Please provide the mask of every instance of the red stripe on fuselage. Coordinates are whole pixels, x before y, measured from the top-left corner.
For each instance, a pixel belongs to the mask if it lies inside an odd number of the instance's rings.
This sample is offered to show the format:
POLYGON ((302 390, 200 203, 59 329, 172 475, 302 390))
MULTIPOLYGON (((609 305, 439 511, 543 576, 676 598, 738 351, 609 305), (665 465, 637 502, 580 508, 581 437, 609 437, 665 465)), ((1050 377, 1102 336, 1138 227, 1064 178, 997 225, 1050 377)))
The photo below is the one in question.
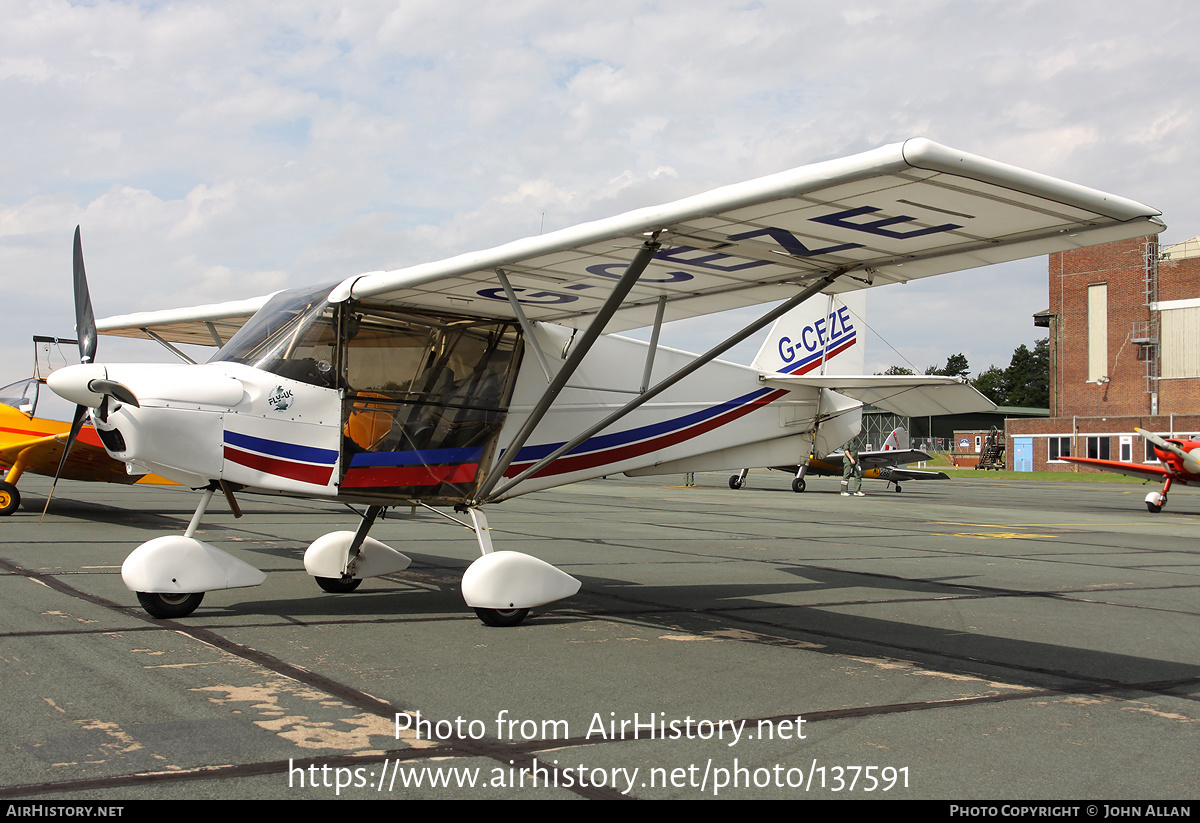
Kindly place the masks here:
POLYGON ((231 462, 265 473, 305 483, 317 485, 328 485, 333 469, 332 465, 313 465, 282 460, 236 449, 226 445, 224 449, 224 457, 231 462))
POLYGON ((470 483, 475 479, 479 463, 467 463, 455 465, 431 466, 366 467, 350 468, 341 484, 341 488, 383 488, 437 485, 443 483, 470 483))

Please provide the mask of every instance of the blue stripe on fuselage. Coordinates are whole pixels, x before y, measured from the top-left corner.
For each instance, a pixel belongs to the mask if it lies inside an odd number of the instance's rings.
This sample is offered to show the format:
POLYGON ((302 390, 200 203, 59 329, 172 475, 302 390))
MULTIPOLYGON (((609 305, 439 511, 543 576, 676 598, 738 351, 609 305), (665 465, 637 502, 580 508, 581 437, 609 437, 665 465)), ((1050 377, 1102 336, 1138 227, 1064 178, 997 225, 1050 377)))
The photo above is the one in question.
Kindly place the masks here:
POLYGON ((336 450, 325 449, 280 442, 242 434, 227 430, 223 433, 225 442, 230 445, 281 458, 325 465, 331 465, 336 462, 338 454, 336 450))

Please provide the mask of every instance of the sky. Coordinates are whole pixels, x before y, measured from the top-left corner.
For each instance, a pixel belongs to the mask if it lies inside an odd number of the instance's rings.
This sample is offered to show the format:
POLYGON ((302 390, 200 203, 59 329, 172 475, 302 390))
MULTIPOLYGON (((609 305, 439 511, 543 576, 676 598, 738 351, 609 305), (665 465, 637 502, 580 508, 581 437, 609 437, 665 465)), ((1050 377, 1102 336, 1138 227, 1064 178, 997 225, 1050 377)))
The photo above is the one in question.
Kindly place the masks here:
MULTIPOLYGON (((0 222, 0 386, 32 374, 34 335, 72 335, 71 239, 79 224, 97 317, 236 299, 439 259, 917 136, 1140 201, 1164 212, 1166 245, 1200 234, 1197 199, 1200 4, 1171 0, 1156 3, 989 0, 678 2, 509 0, 505 3, 411 0, 142 2, 7 0, 0 35, 0 222)), ((1045 257, 872 290, 868 317, 867 370, 903 365, 922 371, 961 351, 976 375, 1042 336, 1030 317, 1048 305, 1045 257)), ((674 324, 663 336, 666 345, 704 351, 751 317, 745 311, 674 324)), ((100 361, 170 359, 156 343, 100 338, 100 361)), ((750 341, 727 358, 749 362, 757 346, 750 341)))

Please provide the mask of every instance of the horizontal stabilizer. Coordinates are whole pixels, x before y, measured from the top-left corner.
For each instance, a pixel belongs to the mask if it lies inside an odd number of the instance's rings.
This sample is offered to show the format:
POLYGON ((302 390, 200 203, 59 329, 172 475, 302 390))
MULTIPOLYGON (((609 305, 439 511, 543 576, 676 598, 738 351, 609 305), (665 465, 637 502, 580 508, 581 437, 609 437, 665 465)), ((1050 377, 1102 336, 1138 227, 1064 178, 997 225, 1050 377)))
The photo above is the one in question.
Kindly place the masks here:
POLYGON ((973 387, 957 378, 942 376, 886 375, 835 375, 815 376, 761 375, 760 380, 770 387, 791 390, 818 388, 831 390, 898 415, 910 417, 996 411, 996 406, 973 387))

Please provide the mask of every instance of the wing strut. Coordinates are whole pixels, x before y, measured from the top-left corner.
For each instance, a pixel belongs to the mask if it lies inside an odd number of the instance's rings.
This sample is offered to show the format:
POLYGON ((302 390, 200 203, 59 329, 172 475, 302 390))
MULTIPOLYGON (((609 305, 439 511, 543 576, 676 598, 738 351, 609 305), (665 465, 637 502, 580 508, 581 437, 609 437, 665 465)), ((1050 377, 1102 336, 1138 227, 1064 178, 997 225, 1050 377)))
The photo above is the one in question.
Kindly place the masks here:
POLYGON ((640 387, 640 392, 644 393, 649 386, 656 352, 667 300, 666 296, 659 297, 651 338, 649 344, 643 377, 640 387))
POLYGON ((498 279, 521 327, 527 342, 527 346, 532 349, 545 375, 548 384, 553 381, 551 370, 545 355, 537 341, 532 327, 513 290, 505 272, 497 267, 496 274, 498 279))
POLYGON ((488 494, 500 479, 575 371, 637 280, 661 247, 657 240, 659 232, 655 232, 652 238, 645 242, 609 295, 587 329, 578 341, 560 370, 548 386, 515 438, 500 457, 477 493, 476 500, 481 502, 488 499, 488 494))
POLYGON ((152 339, 170 351, 186 363, 191 365, 195 365, 196 361, 181 351, 171 343, 153 331, 146 327, 139 329, 152 339))
MULTIPOLYGON (((825 288, 855 267, 849 266, 837 270, 816 281, 753 323, 677 371, 555 450, 520 473, 493 494, 488 494, 498 478, 497 474, 506 470, 524 440, 507 448, 502 463, 494 469, 472 505, 502 500, 508 491, 524 480, 540 471, 561 456, 683 379, 825 288)), ((581 346, 574 351, 572 356, 584 350, 581 346)), ((547 396, 543 395, 542 401, 547 401, 547 396)), ((589 349, 592 341, 588 341, 589 349)))

